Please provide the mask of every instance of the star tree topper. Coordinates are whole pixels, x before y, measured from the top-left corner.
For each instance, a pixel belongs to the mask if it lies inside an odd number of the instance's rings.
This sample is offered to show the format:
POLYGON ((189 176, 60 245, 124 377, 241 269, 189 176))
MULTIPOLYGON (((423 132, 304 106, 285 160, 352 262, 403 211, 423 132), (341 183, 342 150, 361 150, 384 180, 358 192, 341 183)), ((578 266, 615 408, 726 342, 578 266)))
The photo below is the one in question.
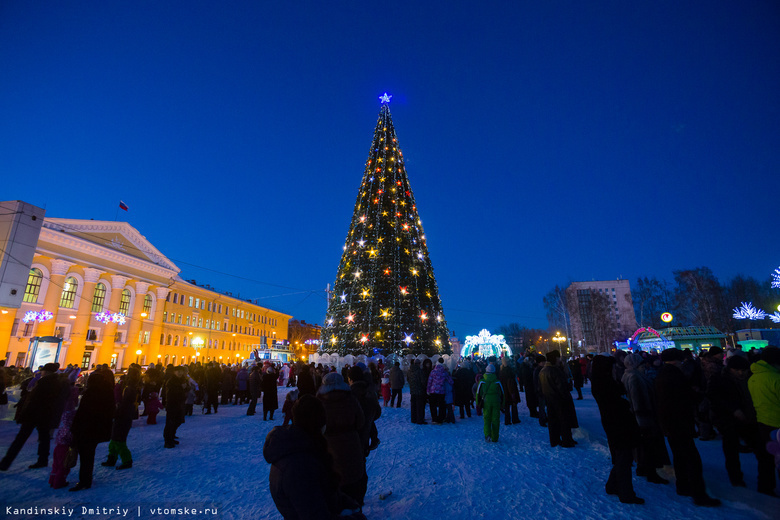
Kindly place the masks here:
POLYGON ((388 103, 391 101, 392 95, 388 95, 386 92, 381 96, 379 98, 381 103, 384 104, 388 103))

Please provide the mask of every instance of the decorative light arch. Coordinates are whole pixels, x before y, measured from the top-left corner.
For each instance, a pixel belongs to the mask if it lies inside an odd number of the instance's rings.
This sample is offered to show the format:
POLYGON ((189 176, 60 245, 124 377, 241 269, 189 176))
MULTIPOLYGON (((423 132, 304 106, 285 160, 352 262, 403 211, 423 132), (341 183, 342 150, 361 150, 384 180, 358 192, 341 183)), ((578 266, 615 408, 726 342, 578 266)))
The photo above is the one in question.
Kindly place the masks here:
POLYGON ((500 356, 504 354, 512 356, 511 348, 507 344, 503 335, 491 335, 487 329, 482 329, 478 336, 467 336, 463 347, 461 351, 461 357, 467 357, 473 355, 479 355, 484 357, 495 356, 500 356))
POLYGON ((629 343, 634 342, 639 335, 645 332, 648 332, 654 335, 663 341, 668 341, 666 337, 664 337, 661 333, 654 329, 650 327, 642 327, 637 330, 629 339, 629 343))

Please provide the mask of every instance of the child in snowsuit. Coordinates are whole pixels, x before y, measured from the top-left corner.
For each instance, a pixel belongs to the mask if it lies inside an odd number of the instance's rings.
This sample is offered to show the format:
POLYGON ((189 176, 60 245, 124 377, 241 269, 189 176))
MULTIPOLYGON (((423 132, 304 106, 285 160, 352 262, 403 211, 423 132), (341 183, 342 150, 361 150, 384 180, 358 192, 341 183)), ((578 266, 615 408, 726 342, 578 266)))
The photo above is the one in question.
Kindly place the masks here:
POLYGON ((157 424, 156 418, 161 408, 161 401, 159 400, 157 392, 152 392, 147 399, 146 407, 145 411, 147 415, 147 424, 152 425, 157 424))
POLYGON ((478 407, 481 405, 483 411, 484 429, 485 440, 488 442, 498 442, 499 435, 500 413, 504 406, 504 393, 503 388, 495 373, 495 365, 489 364, 483 377, 477 389, 477 397, 478 407))
POLYGON ((285 402, 282 409, 284 416, 283 426, 286 426, 291 423, 292 419, 292 410, 293 406, 297 400, 299 393, 297 389, 291 391, 286 395, 285 402))
POLYGON ((391 398, 391 391, 390 378, 389 371, 385 371, 381 380, 381 389, 383 400, 383 406, 387 407, 389 402, 391 398))

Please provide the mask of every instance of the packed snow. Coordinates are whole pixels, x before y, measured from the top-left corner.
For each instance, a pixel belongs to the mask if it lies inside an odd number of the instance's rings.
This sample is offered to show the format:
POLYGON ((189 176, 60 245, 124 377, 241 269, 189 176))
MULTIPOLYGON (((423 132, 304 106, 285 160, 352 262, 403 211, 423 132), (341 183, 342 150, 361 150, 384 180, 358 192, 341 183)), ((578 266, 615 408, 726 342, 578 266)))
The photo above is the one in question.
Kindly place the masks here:
MULTIPOLYGON (((603 491, 611 463, 596 404, 585 386, 584 400, 575 402, 580 424, 573 437, 579 442, 575 448, 549 448, 546 429, 530 418, 524 404, 520 404, 521 424, 501 427, 499 443, 485 443, 482 431, 482 418, 475 415, 452 424, 430 425, 411 425, 408 392, 400 409, 386 407, 377 423, 381 444, 368 458, 369 489, 363 511, 369 519, 500 519, 531 518, 622 519, 630 517, 642 519, 731 520, 780 518, 780 500, 756 493, 756 459, 751 453, 740 455, 748 489, 729 485, 719 441, 696 442, 703 459, 708 492, 724 502, 720 508, 695 507, 690 498, 676 496, 673 480, 669 485, 650 484, 643 478, 634 478, 635 493, 648 501, 645 505, 625 505, 603 491)), ((49 469, 27 469, 36 460, 37 436, 35 431, 8 472, 0 473, 0 504, 5 518, 64 518, 69 508, 75 509, 71 518, 132 518, 161 516, 167 518, 198 518, 247 519, 281 519, 268 492, 269 466, 262 457, 263 440, 272 427, 282 424, 281 409, 276 412, 274 421, 263 421, 262 414, 246 416, 246 405, 220 406, 217 414, 201 415, 199 406, 178 430, 181 444, 173 450, 163 448, 164 411, 159 415, 157 425, 146 425, 145 417, 135 421, 127 441, 133 455, 134 468, 122 471, 99 466, 107 454, 107 443, 98 446, 92 488, 74 493, 65 488, 53 491, 48 485, 49 469), (32 508, 65 508, 65 514, 32 514, 28 511, 32 508), (28 510, 14 515, 13 509, 28 510)), ((13 422, 13 404, 18 398, 18 388, 10 393, 11 402, 0 421, 0 449, 4 453, 20 427, 13 422)), ((674 479, 671 466, 658 472, 667 479, 674 479)), ((68 476, 72 486, 77 480, 78 466, 68 476)), ((289 389, 279 388, 280 405, 289 389)), ((306 489, 300 489, 301 501, 306 499, 306 489)))

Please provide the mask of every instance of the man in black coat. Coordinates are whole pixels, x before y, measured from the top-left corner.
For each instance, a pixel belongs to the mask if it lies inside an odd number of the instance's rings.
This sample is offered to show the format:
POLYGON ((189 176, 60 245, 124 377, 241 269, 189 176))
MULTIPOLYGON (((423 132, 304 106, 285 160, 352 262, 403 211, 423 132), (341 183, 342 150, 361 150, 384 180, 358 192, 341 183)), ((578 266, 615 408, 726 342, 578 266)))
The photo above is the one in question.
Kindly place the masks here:
POLYGON ((205 406, 206 410, 205 414, 210 414, 212 405, 214 409, 214 413, 217 413, 219 401, 218 400, 218 394, 222 379, 222 372, 218 364, 213 363, 211 367, 206 370, 206 387, 205 406))
POLYGON ((255 415, 257 402, 261 394, 261 389, 262 379, 259 365, 254 365, 248 379, 248 385, 250 400, 249 406, 247 410, 247 416, 255 415))
POLYGON ((88 378, 86 389, 82 397, 71 427, 73 442, 78 451, 79 463, 79 482, 69 491, 78 491, 90 488, 92 483, 96 448, 99 443, 109 441, 112 430, 112 421, 115 412, 114 389, 114 382, 113 375, 110 371, 96 370, 88 378))
MULTIPOLYGON (((464 420, 464 407, 466 415, 471 418, 471 402, 473 398, 472 389, 475 379, 476 374, 471 367, 471 363, 466 359, 460 368, 456 370, 453 376, 454 382, 454 404, 459 406, 460 418, 464 420)), ((411 374, 410 376, 410 388, 411 386, 411 374)))
POLYGON ((364 422, 359 434, 366 458, 370 450, 376 448, 379 442, 377 438, 373 447, 370 443, 371 437, 371 432, 374 427, 374 423, 381 413, 381 410, 376 393, 367 383, 363 372, 359 366, 354 366, 349 369, 349 382, 352 393, 358 401, 364 414, 364 422))
POLYGON ((20 430, 0 463, 0 470, 4 471, 8 469, 33 431, 37 429, 38 433, 38 461, 28 467, 31 469, 47 467, 50 448, 50 430, 58 427, 69 392, 69 385, 67 379, 58 375, 59 363, 47 363, 41 370, 42 375, 30 392, 19 415, 20 430))
POLYGON ((540 388, 545 400, 548 414, 548 430, 551 447, 560 446, 567 448, 574 447, 577 443, 573 440, 571 429, 578 427, 577 417, 565 374, 559 365, 560 355, 559 350, 552 350, 547 355, 547 361, 539 373, 540 388))
POLYGON ((681 368, 684 357, 682 352, 674 347, 660 353, 663 364, 656 378, 655 383, 658 408, 659 423, 664 434, 667 438, 673 457, 673 464, 675 472, 677 494, 683 496, 691 496, 697 506, 718 506, 722 502, 707 495, 703 474, 702 462, 694 441, 696 435, 695 422, 696 399, 692 387, 681 368))
POLYGON ((184 422, 186 397, 189 390, 189 383, 185 375, 183 367, 179 366, 174 369, 173 375, 169 378, 165 385, 164 391, 166 395, 166 423, 164 429, 164 448, 173 448, 179 443, 176 440, 176 433, 179 426, 184 422))
POLYGON ((516 424, 521 422, 518 416, 517 404, 520 402, 520 398, 517 383, 516 373, 514 367, 514 361, 508 357, 504 356, 501 361, 501 367, 499 373, 499 379, 504 390, 505 400, 505 425, 509 425, 516 424))
POLYGON ((643 504, 644 500, 636 496, 633 488, 631 470, 633 459, 633 451, 639 444, 639 428, 628 401, 621 396, 625 393, 623 386, 613 378, 613 368, 616 362, 615 358, 599 355, 594 358, 592 368, 592 394, 597 403, 601 418, 601 422, 606 434, 613 464, 606 486, 607 494, 618 495, 620 502, 630 504, 643 504))

